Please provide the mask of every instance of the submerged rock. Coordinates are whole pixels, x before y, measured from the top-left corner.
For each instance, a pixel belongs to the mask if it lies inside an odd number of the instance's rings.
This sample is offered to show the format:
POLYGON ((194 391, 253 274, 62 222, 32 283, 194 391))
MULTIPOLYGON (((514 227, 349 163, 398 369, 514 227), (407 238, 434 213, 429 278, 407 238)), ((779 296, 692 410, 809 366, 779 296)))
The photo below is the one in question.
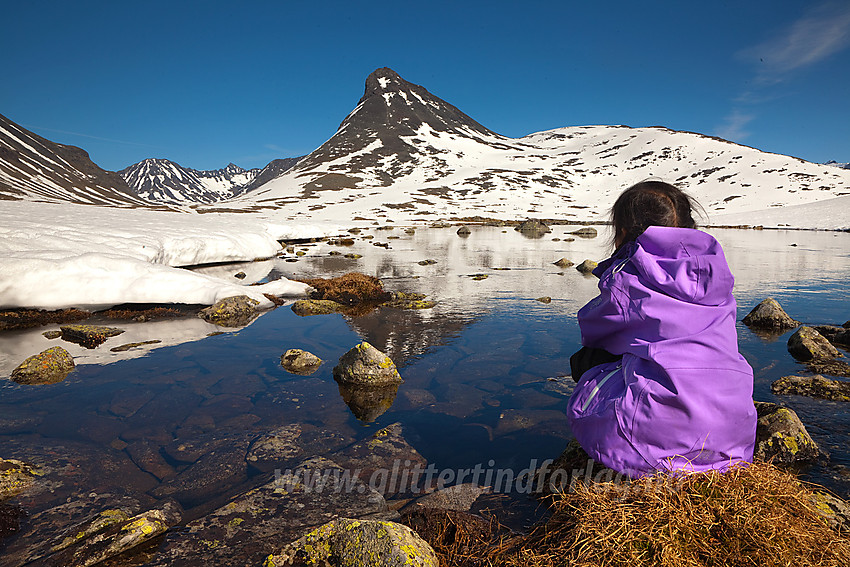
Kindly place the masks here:
POLYGON ((289 349, 281 357, 281 365, 290 373, 302 375, 308 375, 314 373, 323 362, 323 360, 310 352, 299 349, 289 349))
POLYGON ((251 322, 257 315, 256 308, 260 302, 245 295, 224 298, 213 305, 202 310, 198 315, 208 322, 219 326, 230 327, 244 326, 251 322))
POLYGON ((15 459, 4 459, 0 458, 0 501, 4 500, 23 491, 33 483, 38 474, 37 468, 25 462, 15 459))
POLYGON ((562 258, 557 261, 553 264, 561 268, 565 268, 574 266, 575 264, 571 261, 565 258, 562 258))
POLYGON ((491 489, 488 487, 484 487, 471 483, 464 483, 443 488, 421 497, 415 500, 405 507, 404 512, 408 510, 409 507, 414 506, 437 509, 448 510, 461 511, 465 512, 470 510, 475 502, 481 495, 489 493, 491 489))
POLYGON ((594 238, 598 235, 598 231, 592 227, 584 227, 582 228, 569 233, 583 238, 594 238))
POLYGON ((10 379, 20 384, 32 385, 51 384, 59 382, 65 379, 75 366, 72 356, 63 347, 53 347, 28 358, 12 371, 10 379))
POLYGON ((758 415, 755 452, 755 458, 772 462, 778 465, 787 465, 815 460, 820 454, 820 450, 797 415, 793 410, 775 404, 764 402, 754 402, 758 415))
POLYGON ((819 375, 813 377, 791 376, 785 376, 774 382, 771 386, 772 393, 781 394, 799 395, 835 401, 850 401, 850 383, 837 380, 831 380, 819 375))
POLYGON ((769 330, 781 331, 799 326, 801 322, 795 320, 788 315, 777 301, 772 298, 768 297, 761 302, 743 319, 743 323, 750 327, 769 330))
POLYGON ((343 311, 345 306, 335 301, 329 300, 315 300, 309 299, 307 300, 299 300, 294 303, 291 308, 296 315, 303 316, 320 315, 336 313, 343 311))
POLYGON ((341 357, 338 364, 333 370, 334 377, 337 382, 367 386, 385 386, 391 384, 399 384, 403 381, 393 361, 386 355, 365 341, 350 350, 341 357))
POLYGON ((303 460, 306 456, 327 454, 351 442, 350 438, 337 431, 320 428, 303 423, 285 425, 265 433, 253 441, 247 453, 246 460, 251 467, 264 472, 269 472, 289 466, 297 460, 303 460))
POLYGON ((321 565, 339 565, 349 567, 439 567, 439 561, 432 547, 408 527, 398 523, 387 521, 340 518, 320 526, 287 546, 277 554, 269 555, 263 567, 273 567, 292 564, 321 565))
POLYGON ((62 334, 62 339, 71 342, 78 344, 89 349, 93 349, 103 343, 109 338, 124 333, 123 329, 105 326, 85 325, 64 325, 60 327, 62 334))
POLYGON ((398 309, 428 309, 434 307, 437 303, 433 301, 425 300, 426 294, 399 292, 392 292, 392 299, 381 304, 382 307, 388 307, 398 309))
POLYGON ((850 378, 850 364, 839 360, 829 359, 814 359, 806 363, 807 368, 812 372, 818 374, 823 374, 850 378))
POLYGON ((825 338, 812 327, 802 326, 790 336, 787 344, 787 348, 790 354, 796 359, 804 362, 812 360, 829 359, 835 358, 841 356, 840 352, 825 338))
POLYGON ((576 265, 576 270, 584 274, 591 274, 593 270, 597 267, 598 263, 591 260, 587 259, 577 266, 576 265))
POLYGON ((537 238, 541 237, 545 234, 551 232, 551 229, 544 223, 536 219, 528 219, 516 227, 515 230, 526 236, 537 238))

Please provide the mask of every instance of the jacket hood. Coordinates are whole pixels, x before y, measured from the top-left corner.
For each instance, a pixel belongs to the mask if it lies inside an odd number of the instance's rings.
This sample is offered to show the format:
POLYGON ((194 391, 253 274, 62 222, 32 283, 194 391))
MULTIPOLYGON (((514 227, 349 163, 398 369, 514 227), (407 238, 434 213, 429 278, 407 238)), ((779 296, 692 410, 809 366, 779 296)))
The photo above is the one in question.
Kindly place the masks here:
POLYGON ((728 267, 722 248, 715 238, 704 232, 694 229, 651 226, 633 242, 622 247, 611 259, 600 266, 605 273, 600 275, 614 274, 625 268, 630 263, 640 276, 639 280, 652 290, 682 301, 702 305, 719 305, 727 300, 734 284, 734 279, 728 267))

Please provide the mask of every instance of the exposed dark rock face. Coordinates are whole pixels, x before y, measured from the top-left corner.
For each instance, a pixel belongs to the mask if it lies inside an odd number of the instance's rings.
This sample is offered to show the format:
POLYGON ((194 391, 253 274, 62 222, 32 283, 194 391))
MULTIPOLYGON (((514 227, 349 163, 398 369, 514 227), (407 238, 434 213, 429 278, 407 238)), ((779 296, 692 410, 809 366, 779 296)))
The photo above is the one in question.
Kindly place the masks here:
POLYGON ((59 382, 65 379, 75 366, 73 359, 69 353, 61 347, 53 347, 28 358, 12 371, 11 380, 21 384, 51 384, 59 382))
POLYGON ((92 162, 87 152, 78 147, 58 144, 34 134, 0 114, 0 199, 35 199, 52 202, 67 202, 122 207, 151 207, 149 203, 138 197, 119 174, 102 169, 92 162))
POLYGON ((755 328, 769 330, 781 331, 799 326, 801 323, 788 315, 777 301, 772 298, 767 298, 761 302, 743 319, 743 323, 748 326, 755 328))
POLYGON ((779 465, 787 465, 815 460, 820 454, 820 449, 811 437, 797 415, 793 410, 775 404, 764 402, 755 402, 758 418, 756 440, 755 457, 779 465))
POLYGON ((850 401, 850 383, 837 380, 831 380, 819 375, 811 377, 791 376, 782 377, 771 385, 772 392, 776 394, 799 395, 836 401, 850 401))
POLYGON ((796 359, 805 362, 815 360, 832 359, 841 356, 840 352, 825 338, 812 327, 802 326, 789 337, 787 348, 790 354, 796 359))

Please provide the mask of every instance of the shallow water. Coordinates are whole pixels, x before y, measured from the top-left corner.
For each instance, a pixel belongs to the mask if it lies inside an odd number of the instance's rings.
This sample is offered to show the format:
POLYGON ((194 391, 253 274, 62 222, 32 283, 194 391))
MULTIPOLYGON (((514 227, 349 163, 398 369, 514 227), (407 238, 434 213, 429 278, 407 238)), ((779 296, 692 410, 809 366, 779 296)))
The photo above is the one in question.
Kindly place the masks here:
MULTIPOLYGON (((110 323, 129 330, 93 351, 73 350, 78 367, 65 381, 54 385, 26 386, 0 380, 0 456, 24 458, 30 453, 63 455, 72 452, 110 461, 110 467, 82 463, 77 490, 116 488, 151 493, 159 480, 135 466, 125 447, 141 439, 162 447, 173 440, 240 431, 260 433, 293 422, 333 429, 349 440, 365 438, 378 428, 400 420, 410 443, 438 469, 500 468, 525 469, 531 461, 557 457, 571 436, 564 412, 571 387, 568 358, 580 346, 575 312, 596 294, 596 279, 552 264, 562 256, 576 263, 606 257, 604 227, 597 238, 564 241, 576 227, 557 226, 542 239, 527 238, 509 228, 475 227, 465 239, 455 234, 456 229, 366 230, 354 236, 355 246, 295 245, 307 255, 260 263, 205 268, 206 273, 229 278, 243 270, 246 283, 279 277, 329 277, 355 270, 380 277, 388 290, 426 293, 438 305, 419 311, 381 309, 356 319, 337 315, 298 317, 286 306, 266 313, 245 328, 207 337, 215 328, 197 319, 146 323, 110 323), (396 363, 404 380, 389 410, 374 410, 369 423, 357 419, 345 404, 331 374, 337 358, 363 339, 387 353, 396 363), (289 348, 306 349, 327 361, 311 376, 290 375, 280 367, 280 356, 289 348), (124 353, 109 353, 111 346, 158 338, 164 343, 124 353), (360 253, 360 260, 329 255, 331 251, 360 253), (535 300, 541 296, 551 296, 551 304, 535 300), (433 265, 419 265, 425 259, 437 260, 433 265)), ((847 276, 850 272, 850 233, 715 230, 735 275, 740 319, 765 296, 777 299, 793 317, 812 324, 841 324, 850 318, 847 276)), ((772 338, 759 337, 738 323, 740 350, 756 370, 755 399, 783 403, 798 412, 817 442, 831 453, 831 460, 812 469, 808 476, 846 496, 850 493, 848 434, 850 427, 850 405, 770 394, 770 383, 782 376, 806 371, 785 350, 788 333, 772 338)), ((0 334, 0 359, 5 376, 25 357, 62 342, 45 340, 40 330, 0 334)))

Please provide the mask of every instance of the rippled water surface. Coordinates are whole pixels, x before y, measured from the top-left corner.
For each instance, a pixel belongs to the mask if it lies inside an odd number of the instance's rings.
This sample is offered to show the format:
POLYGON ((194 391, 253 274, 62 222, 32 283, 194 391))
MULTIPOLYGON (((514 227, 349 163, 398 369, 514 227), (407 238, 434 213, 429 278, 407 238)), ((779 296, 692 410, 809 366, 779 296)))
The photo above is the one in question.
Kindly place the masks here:
MULTIPOLYGON (((432 309, 412 311, 383 308, 357 318, 334 315, 298 317, 286 306, 266 313, 246 327, 207 337, 215 328, 195 318, 149 323, 120 323, 128 331, 93 351, 73 350, 78 367, 65 381, 54 385, 28 387, 0 380, 0 457, 53 454, 57 460, 71 459, 78 490, 116 486, 153 495, 160 482, 137 467, 126 449, 141 439, 161 448, 173 441, 236 431, 261 433, 292 422, 333 429, 350 441, 367 437, 377 428, 400 420, 410 443, 438 468, 470 468, 479 463, 522 469, 532 460, 556 457, 571 436, 564 412, 571 387, 568 358, 580 346, 575 312, 596 294, 596 279, 552 264, 563 256, 577 264, 586 258, 601 260, 606 256, 604 227, 597 238, 566 241, 574 227, 557 226, 542 239, 527 238, 509 228, 475 227, 466 239, 455 234, 456 229, 364 230, 348 248, 320 243, 295 246, 307 254, 245 265, 204 268, 209 274, 229 278, 242 270, 247 276, 243 283, 278 277, 329 277, 355 270, 380 277, 388 290, 425 293, 438 304, 432 309), (340 356, 363 339, 387 353, 396 363, 404 380, 396 396, 372 408, 359 407, 360 421, 345 404, 331 371, 340 356), (280 356, 289 348, 307 349, 327 361, 314 375, 296 376, 280 368, 280 356), (163 343, 118 354, 108 351, 114 345, 156 339, 163 343), (362 254, 358 260, 329 254, 333 251, 362 254), (536 301, 547 295, 551 303, 536 301)), ((850 319, 847 276, 850 272, 850 233, 716 230, 735 276, 740 319, 764 297, 775 297, 793 317, 814 324, 841 324, 850 319)), ((795 397, 775 397, 770 392, 770 382, 782 376, 806 371, 786 352, 787 336, 761 338, 739 323, 739 347, 756 371, 755 399, 784 403, 797 411, 817 441, 831 452, 831 460, 811 470, 811 477, 846 496, 850 493, 848 435, 850 416, 846 404, 795 397)), ((25 357, 59 343, 42 337, 44 329, 0 335, 0 363, 5 377, 25 357)))

